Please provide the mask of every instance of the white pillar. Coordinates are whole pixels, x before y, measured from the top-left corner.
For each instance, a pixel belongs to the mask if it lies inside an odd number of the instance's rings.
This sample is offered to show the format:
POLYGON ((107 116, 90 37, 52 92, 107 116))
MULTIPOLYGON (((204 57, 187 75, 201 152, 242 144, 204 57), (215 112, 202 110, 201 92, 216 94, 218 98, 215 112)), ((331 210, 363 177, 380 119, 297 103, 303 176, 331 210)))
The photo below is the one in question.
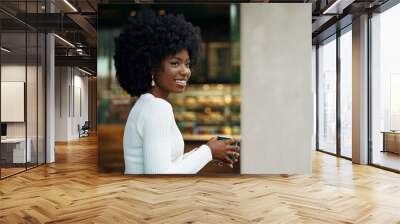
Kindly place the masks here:
POLYGON ((352 29, 352 55, 352 72, 353 76, 352 81, 352 93, 353 97, 352 104, 352 159, 354 163, 363 164, 368 164, 368 38, 368 15, 361 15, 361 16, 353 20, 352 29))
MULTIPOLYGON (((46 141, 46 163, 50 163, 55 162, 55 147, 54 143, 55 127, 55 49, 54 34, 50 33, 46 35, 46 97, 46 141)), ((50 1, 46 1, 46 7, 48 8, 47 12, 54 12, 54 7, 50 1)))

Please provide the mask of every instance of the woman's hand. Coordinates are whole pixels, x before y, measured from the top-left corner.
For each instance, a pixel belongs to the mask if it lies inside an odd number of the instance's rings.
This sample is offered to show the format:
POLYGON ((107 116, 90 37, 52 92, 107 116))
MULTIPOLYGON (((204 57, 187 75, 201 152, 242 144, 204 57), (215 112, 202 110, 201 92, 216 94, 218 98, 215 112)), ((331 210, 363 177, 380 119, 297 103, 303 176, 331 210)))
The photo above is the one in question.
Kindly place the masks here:
POLYGON ((215 137, 207 142, 207 145, 211 150, 212 155, 213 159, 217 159, 222 161, 226 163, 232 168, 234 163, 238 161, 238 159, 237 159, 239 155, 238 150, 239 152, 239 147, 237 146, 231 145, 235 143, 235 139, 221 140, 217 140, 215 137), (234 160, 230 159, 232 158, 237 158, 234 160))

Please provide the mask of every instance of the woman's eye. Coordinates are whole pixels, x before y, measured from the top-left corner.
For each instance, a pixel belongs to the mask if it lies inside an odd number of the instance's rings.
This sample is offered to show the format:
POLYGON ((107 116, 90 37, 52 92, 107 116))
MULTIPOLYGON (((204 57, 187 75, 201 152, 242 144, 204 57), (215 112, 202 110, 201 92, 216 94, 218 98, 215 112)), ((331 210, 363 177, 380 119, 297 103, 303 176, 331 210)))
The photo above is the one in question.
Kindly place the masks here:
POLYGON ((191 67, 191 63, 187 63, 184 65, 188 68, 190 68, 191 67))
POLYGON ((179 65, 179 63, 177 62, 171 62, 171 65, 175 67, 179 65))

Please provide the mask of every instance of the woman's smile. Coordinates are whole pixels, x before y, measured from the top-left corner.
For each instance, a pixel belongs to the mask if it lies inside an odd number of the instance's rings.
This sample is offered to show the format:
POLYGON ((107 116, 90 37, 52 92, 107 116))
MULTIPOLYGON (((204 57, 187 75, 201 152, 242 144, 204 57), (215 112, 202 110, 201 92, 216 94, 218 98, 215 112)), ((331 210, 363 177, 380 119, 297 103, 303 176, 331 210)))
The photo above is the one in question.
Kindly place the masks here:
POLYGON ((178 86, 186 87, 187 83, 187 80, 183 79, 176 79, 175 82, 178 86))

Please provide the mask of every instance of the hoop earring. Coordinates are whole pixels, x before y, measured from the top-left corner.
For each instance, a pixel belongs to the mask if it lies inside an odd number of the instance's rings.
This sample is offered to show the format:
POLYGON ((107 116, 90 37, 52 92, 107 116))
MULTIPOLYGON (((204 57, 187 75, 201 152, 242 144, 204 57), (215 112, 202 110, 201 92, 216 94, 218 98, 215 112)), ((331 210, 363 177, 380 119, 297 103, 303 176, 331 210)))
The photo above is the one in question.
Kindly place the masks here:
POLYGON ((152 77, 151 86, 155 86, 154 75, 152 75, 152 77))

